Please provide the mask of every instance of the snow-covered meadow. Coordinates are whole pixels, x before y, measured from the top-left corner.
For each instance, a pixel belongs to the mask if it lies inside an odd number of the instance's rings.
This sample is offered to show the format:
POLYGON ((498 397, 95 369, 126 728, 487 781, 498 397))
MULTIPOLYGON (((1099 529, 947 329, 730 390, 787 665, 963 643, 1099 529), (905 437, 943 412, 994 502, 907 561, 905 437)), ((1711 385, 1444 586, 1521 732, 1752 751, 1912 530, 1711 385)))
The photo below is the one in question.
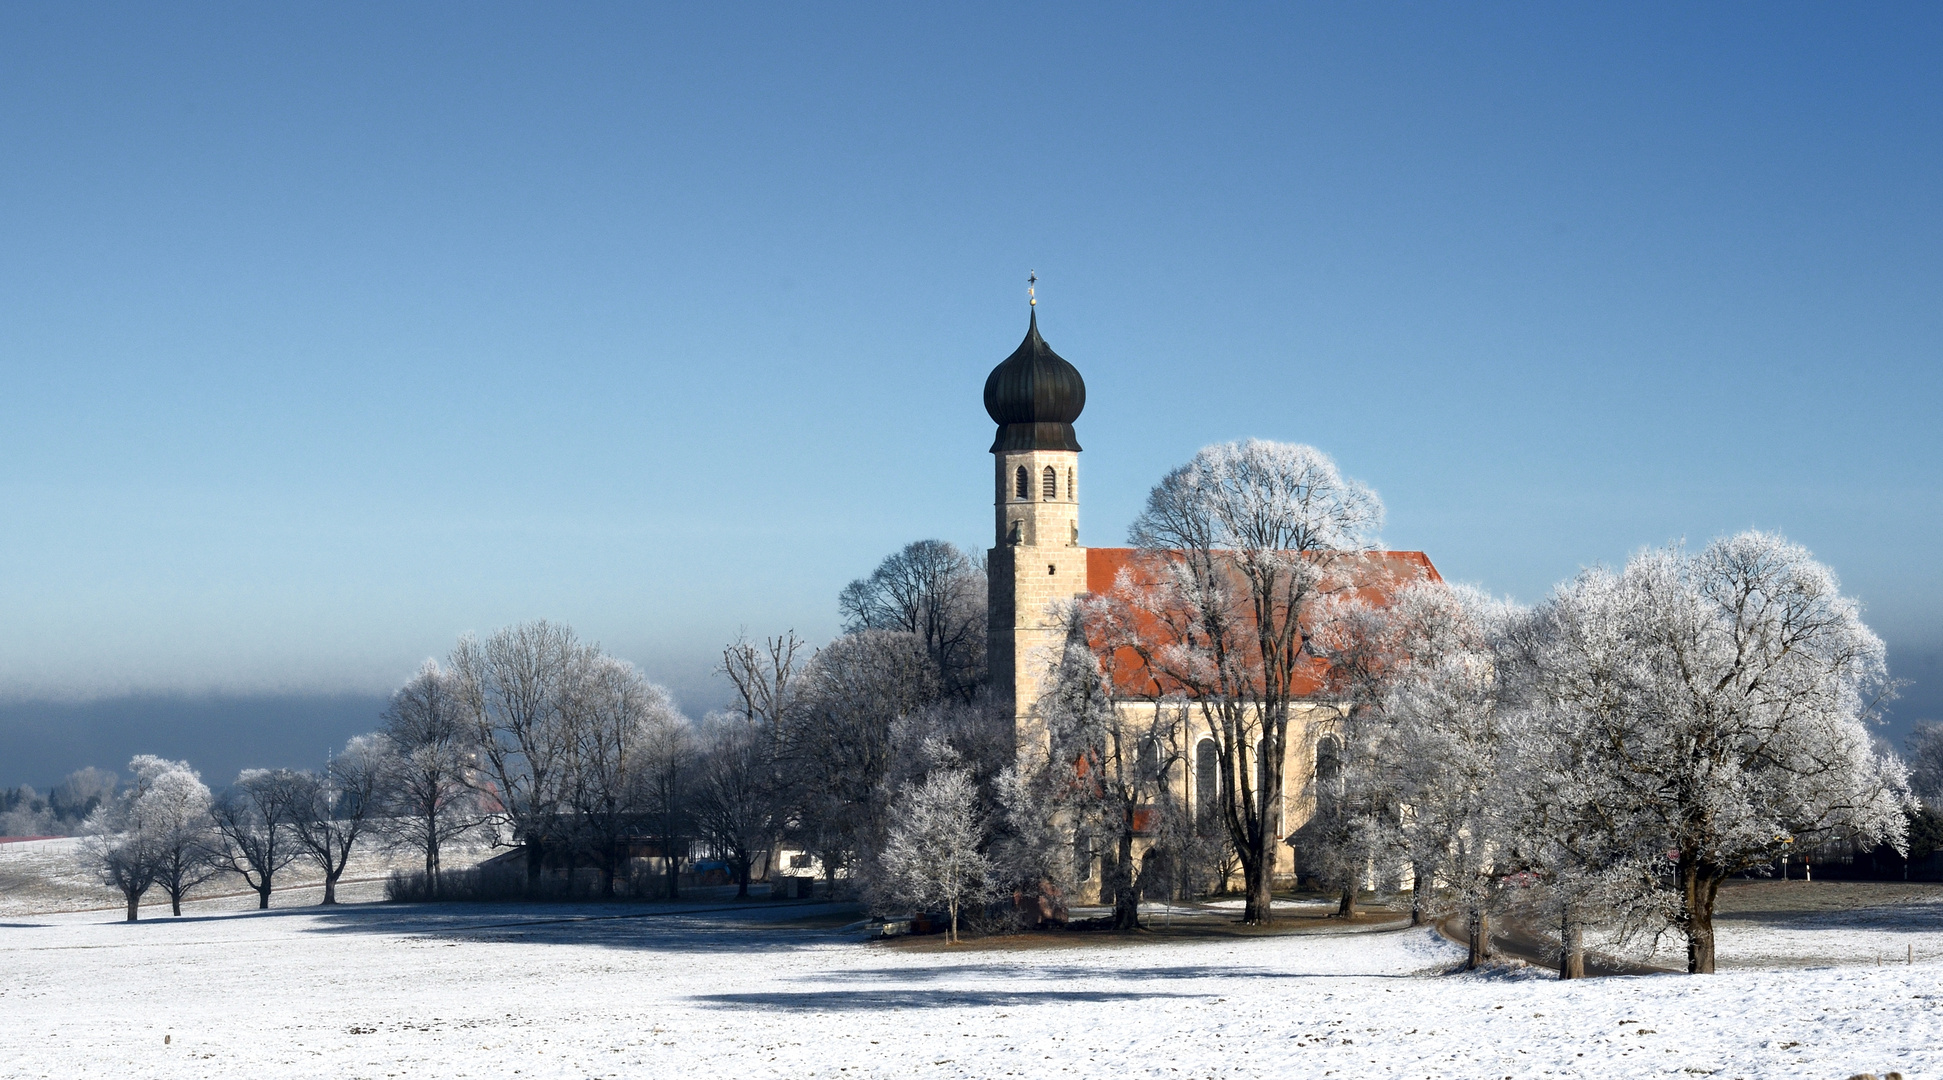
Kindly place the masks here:
POLYGON ((598 1077, 648 1075, 764 1077, 1155 1076, 1845 1076, 1868 1070, 1934 1076, 1943 1064, 1943 963, 1731 971, 1709 978, 1667 976, 1560 983, 1534 973, 1446 974, 1459 953, 1427 930, 1135 941, 1062 939, 1020 948, 863 943, 834 925, 848 916, 824 906, 763 903, 672 908, 342 905, 120 923, 103 913, 19 917, 0 926, 0 1076, 598 1077))

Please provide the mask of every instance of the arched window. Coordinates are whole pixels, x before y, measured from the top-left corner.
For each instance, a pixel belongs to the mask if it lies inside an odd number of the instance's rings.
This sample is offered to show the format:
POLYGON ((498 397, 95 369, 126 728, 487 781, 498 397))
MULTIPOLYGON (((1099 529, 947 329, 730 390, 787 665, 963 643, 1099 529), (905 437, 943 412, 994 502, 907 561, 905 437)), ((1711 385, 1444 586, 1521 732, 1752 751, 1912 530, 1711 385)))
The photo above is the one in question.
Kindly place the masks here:
POLYGON ((1203 832, 1211 830, 1215 822, 1219 783, 1219 759, 1216 744, 1212 739, 1204 738, 1199 743, 1196 750, 1195 792, 1194 790, 1196 818, 1203 832))
POLYGON ((1074 839, 1074 853, 1076 876, 1081 882, 1091 880, 1094 860, 1092 838, 1088 832, 1081 830, 1076 833, 1074 839))
POLYGON ((1340 742, 1333 736, 1324 736, 1317 743, 1315 768, 1317 781, 1321 784, 1334 784, 1340 773, 1341 757, 1340 742))
POLYGON ((1144 736, 1139 741, 1136 766, 1137 774, 1143 778, 1157 778, 1160 774, 1160 750, 1159 741, 1151 736, 1144 736))
POLYGON ((1029 482, 1027 469, 1022 465, 1017 468, 1015 478, 1015 498, 1022 500, 1029 498, 1029 482))
POLYGON ((1315 756, 1315 793, 1319 804, 1326 805, 1339 794, 1341 770, 1341 744, 1335 736, 1324 736, 1317 742, 1315 756))
POLYGON ((1046 500, 1053 500, 1057 498, 1058 492, 1058 484, 1056 470, 1048 465, 1043 471, 1042 480, 1042 497, 1046 500))

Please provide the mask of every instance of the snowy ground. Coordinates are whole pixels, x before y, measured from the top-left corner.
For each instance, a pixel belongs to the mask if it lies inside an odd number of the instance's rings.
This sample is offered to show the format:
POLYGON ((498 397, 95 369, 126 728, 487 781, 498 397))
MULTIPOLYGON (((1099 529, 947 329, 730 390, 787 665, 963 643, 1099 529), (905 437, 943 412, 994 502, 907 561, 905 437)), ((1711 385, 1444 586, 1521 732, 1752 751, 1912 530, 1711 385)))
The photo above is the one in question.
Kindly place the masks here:
POLYGON ((1388 1076, 1485 1077, 1694 1075, 1839 1077, 1894 1068, 1911 1077, 1943 1073, 1943 962, 1560 982, 1538 977, 1445 975, 1457 953, 1426 930, 1118 942, 1102 938, 1025 948, 944 948, 938 943, 862 944, 834 927, 851 916, 827 907, 764 902, 739 907, 514 907, 356 905, 118 923, 97 912, 0 922, 0 1075, 35 1077, 592 1077, 1388 1076))
MULTIPOLYGON (((1716 913, 1719 964, 1724 970, 1835 964, 1903 963, 1912 956, 1917 960, 1943 960, 1943 885, 1884 882, 1731 881, 1722 889, 1716 913)), ((1685 969, 1685 939, 1667 936, 1653 962, 1685 969)))

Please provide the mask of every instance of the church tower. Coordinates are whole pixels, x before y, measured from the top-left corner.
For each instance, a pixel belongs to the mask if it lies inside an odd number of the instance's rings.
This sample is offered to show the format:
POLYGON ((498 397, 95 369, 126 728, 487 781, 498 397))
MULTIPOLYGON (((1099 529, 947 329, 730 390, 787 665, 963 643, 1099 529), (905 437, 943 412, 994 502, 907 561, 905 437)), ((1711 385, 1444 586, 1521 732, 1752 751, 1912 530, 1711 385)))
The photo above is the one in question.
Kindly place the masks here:
POLYGON ((989 604, 988 643, 989 685, 997 705, 1013 714, 1018 752, 1045 751, 1045 736, 1032 712, 1065 633, 1053 606, 1086 593, 1087 552, 1080 544, 1078 516, 1078 444, 1072 425, 1083 409, 1086 391, 1078 371, 1045 343, 1037 330, 1035 305, 1025 340, 989 374, 984 390, 984 405, 998 428, 993 445, 996 541, 988 556, 989 604))

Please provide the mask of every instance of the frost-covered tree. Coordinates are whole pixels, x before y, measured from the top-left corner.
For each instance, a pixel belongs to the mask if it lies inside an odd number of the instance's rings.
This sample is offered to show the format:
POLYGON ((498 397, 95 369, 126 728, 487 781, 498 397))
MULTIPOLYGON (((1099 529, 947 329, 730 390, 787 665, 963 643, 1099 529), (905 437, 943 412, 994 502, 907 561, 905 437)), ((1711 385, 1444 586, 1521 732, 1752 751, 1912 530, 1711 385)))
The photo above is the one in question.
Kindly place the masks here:
POLYGON ((378 796, 382 807, 376 820, 388 842, 422 855, 429 896, 438 898, 441 856, 445 846, 478 829, 484 818, 475 786, 469 779, 475 756, 470 718, 463 708, 455 678, 429 659, 402 688, 392 693, 382 717, 382 769, 378 796))
POLYGON ((298 773, 293 779, 289 815, 292 840, 301 857, 315 865, 324 876, 323 906, 337 903, 335 890, 355 847, 371 826, 387 768, 387 749, 381 736, 359 735, 348 741, 342 753, 334 756, 322 774, 298 773))
POLYGON ((926 910, 945 909, 949 923, 949 940, 956 942, 962 907, 980 903, 998 892, 996 867, 983 851, 984 831, 980 818, 978 790, 967 771, 941 763, 922 784, 906 791, 896 800, 897 811, 880 859, 887 893, 899 901, 926 910))
POLYGON ((1129 536, 1147 555, 1143 572, 1152 580, 1128 591, 1128 602, 1144 605, 1151 637, 1138 651, 1155 676, 1184 692, 1209 729, 1219 755, 1219 816, 1240 858, 1246 889, 1244 922, 1267 923, 1271 918, 1271 882, 1280 844, 1290 717, 1303 689, 1301 680, 1315 660, 1305 614, 1316 601, 1345 586, 1356 553, 1373 548, 1384 511, 1373 490, 1342 476, 1330 457, 1309 446, 1253 440, 1207 447, 1156 485, 1129 536))
MULTIPOLYGON (((1140 897, 1157 882, 1146 880, 1148 871, 1164 873, 1170 853, 1160 850, 1148 861, 1135 860, 1134 845, 1139 835, 1170 833, 1186 822, 1165 819, 1184 816, 1169 796, 1168 779, 1184 756, 1182 740, 1187 706, 1180 700, 1163 698, 1117 704, 1088 633, 1090 622, 1099 634, 1115 623, 1110 598, 1073 607, 1067 614, 1068 634, 1036 706, 1036 717, 1045 728, 1049 753, 1045 761, 1024 763, 1038 772, 1035 782, 1047 814, 1075 839, 1076 876, 1089 874, 1097 858, 1101 898, 1112 906, 1114 929, 1123 933, 1138 930, 1140 897), (1077 845, 1084 843, 1090 851, 1082 856, 1077 845)), ((1058 883, 1069 888, 1078 883, 1069 879, 1058 883)))
POLYGON ((114 797, 120 779, 112 772, 91 766, 69 773, 48 795, 48 807, 59 820, 66 822, 82 822, 98 807, 107 803, 114 797))
POLYGON ((219 872, 235 874, 259 895, 259 909, 268 909, 276 875, 302 853, 293 835, 292 819, 312 788, 312 780, 290 769, 242 771, 235 782, 212 801, 211 814, 219 840, 211 849, 211 861, 219 872))
POLYGON ((181 916, 181 902, 190 890, 208 880, 215 872, 209 856, 217 841, 211 814, 212 793, 188 762, 167 760, 153 755, 138 755, 128 764, 134 779, 136 817, 152 839, 155 860, 155 882, 170 899, 172 916, 181 916))
POLYGON ((984 678, 987 590, 986 577, 981 565, 948 541, 920 539, 884 559, 869 577, 852 581, 838 596, 846 634, 866 630, 896 631, 917 635, 932 660, 942 691, 969 701, 984 678))
POLYGON ((1312 813, 1294 837, 1301 866, 1339 894, 1337 917, 1354 918, 1359 890, 1375 868, 1408 860, 1413 875, 1413 925, 1429 916, 1424 901, 1433 883, 1430 869, 1404 837, 1402 751, 1392 717, 1383 709, 1385 697, 1408 660, 1403 643, 1405 623, 1391 605, 1350 593, 1336 593, 1316 603, 1310 619, 1310 652, 1324 662, 1321 689, 1314 704, 1319 732, 1312 754, 1312 768, 1298 786, 1312 813))
MULTIPOLYGON (((1615 640, 1625 655, 1614 661, 1613 707, 1578 712, 1612 777, 1610 796, 1672 858, 1670 867, 1691 973, 1711 973, 1715 968, 1713 914, 1718 887, 1732 874, 1769 865, 1791 837, 1806 845, 1842 839, 1902 845, 1909 797, 1902 763, 1873 749, 1868 726, 1888 685, 1882 642, 1861 620, 1856 602, 1842 595, 1833 574, 1801 548, 1769 533, 1748 532, 1714 542, 1698 554, 1674 548, 1641 552, 1617 576, 1590 571, 1547 605, 1563 605, 1590 591, 1611 594, 1577 613, 1585 619, 1609 621, 1585 630, 1592 640, 1615 640)), ((1572 662, 1554 653, 1549 663, 1572 662)))
POLYGON ((577 665, 585 663, 593 648, 580 642, 569 627, 540 620, 503 628, 482 641, 470 636, 461 639, 449 660, 456 697, 472 731, 483 805, 490 809, 492 819, 525 848, 528 888, 537 886, 549 837, 557 828, 567 780, 566 767, 572 744, 566 697, 577 665))
POLYGON ((647 797, 652 750, 666 731, 687 724, 669 692, 648 680, 629 662, 594 653, 585 653, 575 659, 563 693, 561 709, 567 747, 561 767, 565 831, 578 857, 592 861, 600 870, 603 895, 612 896, 615 879, 625 860, 624 841, 636 832, 647 797))
POLYGON ((126 921, 137 922, 140 900, 155 882, 163 858, 158 832, 143 815, 139 789, 131 787, 105 802, 98 802, 84 824, 85 840, 81 849, 82 862, 105 884, 115 889, 123 896, 126 906, 126 921))
POLYGON ((1612 739, 1637 723, 1629 688, 1638 655, 1627 633, 1629 596, 1616 575, 1595 570, 1556 590, 1542 606, 1510 621, 1499 648, 1498 675, 1519 746, 1503 810, 1511 824, 1517 865, 1536 880, 1525 906, 1557 928, 1560 978, 1584 977, 1587 933, 1605 932, 1616 945, 1642 933, 1656 933, 1671 922, 1664 878, 1666 839, 1649 807, 1628 791, 1623 772, 1615 766, 1612 739))
POLYGON ((1502 708, 1495 642, 1511 612, 1472 590, 1425 582, 1404 587, 1392 599, 1387 612, 1396 629, 1396 656, 1380 708, 1385 736, 1380 752, 1398 804, 1397 828, 1421 889, 1428 886, 1436 908, 1464 914, 1469 928, 1469 967, 1475 967, 1489 954, 1490 917, 1502 877, 1513 867, 1508 861, 1516 820, 1505 812, 1513 804, 1514 761, 1519 749, 1515 729, 1502 708))

